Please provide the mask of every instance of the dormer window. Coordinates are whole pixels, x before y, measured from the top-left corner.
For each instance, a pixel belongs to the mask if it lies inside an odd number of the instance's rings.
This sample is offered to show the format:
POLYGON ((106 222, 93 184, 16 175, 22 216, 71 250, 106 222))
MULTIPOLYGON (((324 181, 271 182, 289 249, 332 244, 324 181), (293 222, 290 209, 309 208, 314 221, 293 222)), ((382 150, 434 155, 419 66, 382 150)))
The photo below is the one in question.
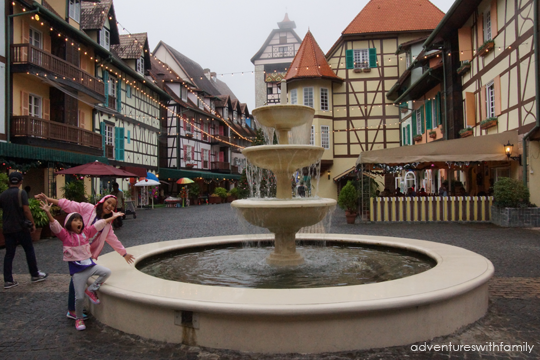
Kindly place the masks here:
POLYGON ((183 87, 181 89, 181 98, 183 101, 187 101, 187 88, 183 87))
POLYGON ((139 74, 144 75, 144 57, 140 57, 142 58, 137 59, 136 66, 136 70, 139 74))
POLYGON ((110 32, 108 29, 104 28, 99 31, 99 44, 103 47, 108 50, 110 50, 110 32))
POLYGON ((233 111, 233 122, 236 123, 237 123, 237 111, 233 111))
POLYGON ((74 20, 78 23, 80 23, 80 19, 81 7, 80 0, 69 0, 69 17, 74 20))
POLYGON ((241 124, 244 128, 246 125, 246 116, 243 114, 241 118, 241 124))
POLYGON ((198 106, 200 109, 204 109, 204 100, 200 98, 198 98, 198 106))
POLYGON ((226 106, 223 110, 223 118, 227 120, 229 118, 228 109, 226 106))

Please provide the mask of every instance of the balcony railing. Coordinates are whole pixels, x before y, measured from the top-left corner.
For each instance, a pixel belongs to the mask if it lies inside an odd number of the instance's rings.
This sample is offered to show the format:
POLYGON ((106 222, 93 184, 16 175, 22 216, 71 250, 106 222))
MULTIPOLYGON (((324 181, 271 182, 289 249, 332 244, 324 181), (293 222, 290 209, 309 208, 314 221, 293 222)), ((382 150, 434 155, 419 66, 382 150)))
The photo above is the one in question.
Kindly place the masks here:
POLYGON ((224 171, 229 171, 230 169, 230 163, 226 162, 212 162, 211 164, 212 166, 212 170, 224 171))
POLYGON ((212 142, 217 142, 221 141, 230 142, 230 137, 221 135, 214 135, 214 139, 212 139, 212 142))
POLYGON ((114 146, 112 145, 105 145, 105 155, 107 158, 108 159, 114 159, 114 146))
POLYGON ((70 80, 78 83, 100 95, 104 96, 104 84, 97 78, 89 74, 77 67, 43 50, 28 44, 16 44, 11 46, 11 54, 12 64, 31 64, 42 68, 70 80))
POLYGON ((12 121, 11 133, 15 137, 30 137, 41 138, 49 140, 56 140, 102 150, 102 135, 73 126, 30 116, 13 116, 12 121))
POLYGON ((116 104, 117 106, 116 97, 109 95, 108 96, 108 108, 117 111, 116 104))

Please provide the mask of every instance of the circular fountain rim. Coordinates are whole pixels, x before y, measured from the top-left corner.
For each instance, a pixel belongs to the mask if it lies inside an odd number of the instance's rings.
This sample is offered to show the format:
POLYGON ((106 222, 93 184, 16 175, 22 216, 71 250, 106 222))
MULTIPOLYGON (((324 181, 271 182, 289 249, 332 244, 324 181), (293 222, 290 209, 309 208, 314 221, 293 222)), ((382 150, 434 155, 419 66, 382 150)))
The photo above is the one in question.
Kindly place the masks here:
MULTIPOLYGON (((438 263, 435 267, 419 274, 400 279, 374 284, 303 289, 256 289, 210 286, 170 281, 154 277, 143 273, 134 267, 129 267, 113 253, 101 256, 98 263, 112 269, 112 275, 100 290, 105 294, 143 303, 171 308, 212 313, 226 313, 272 315, 292 315, 333 314, 402 308, 441 301, 463 294, 484 284, 493 276, 494 268, 490 261, 484 257, 468 250, 453 246, 426 241, 401 238, 337 234, 298 234, 296 238, 308 240, 327 240, 395 247, 418 252, 431 257, 438 263)), ((137 263, 148 257, 184 248, 233 243, 244 241, 265 241, 273 239, 273 235, 237 235, 166 241, 132 247, 127 251, 134 255, 137 263)))
POLYGON ((268 150, 279 150, 283 149, 288 150, 306 150, 317 151, 326 150, 320 146, 300 144, 276 144, 274 145, 260 145, 248 147, 243 149, 242 152, 245 153, 254 152, 258 152, 268 150))
POLYGON ((337 200, 326 198, 314 198, 292 199, 269 198, 266 200, 258 200, 258 198, 254 198, 252 199, 246 199, 236 200, 231 203, 231 207, 242 208, 266 208, 270 209, 279 208, 288 208, 295 207, 299 208, 314 207, 329 207, 337 205, 337 200))

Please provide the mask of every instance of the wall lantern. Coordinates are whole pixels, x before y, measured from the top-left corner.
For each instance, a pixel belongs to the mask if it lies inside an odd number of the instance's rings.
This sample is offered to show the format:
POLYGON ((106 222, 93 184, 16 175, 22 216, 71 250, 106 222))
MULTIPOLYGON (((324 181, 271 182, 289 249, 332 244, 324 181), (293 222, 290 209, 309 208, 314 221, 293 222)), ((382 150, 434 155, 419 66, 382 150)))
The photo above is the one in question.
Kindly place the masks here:
POLYGON ((521 155, 515 156, 511 156, 511 155, 513 151, 513 146, 515 146, 508 141, 508 142, 505 146, 504 144, 505 153, 508 159, 510 160, 519 161, 519 165, 521 166, 521 155))
POLYGON ((331 173, 329 169, 327 172, 328 178, 329 181, 330 179, 331 173))

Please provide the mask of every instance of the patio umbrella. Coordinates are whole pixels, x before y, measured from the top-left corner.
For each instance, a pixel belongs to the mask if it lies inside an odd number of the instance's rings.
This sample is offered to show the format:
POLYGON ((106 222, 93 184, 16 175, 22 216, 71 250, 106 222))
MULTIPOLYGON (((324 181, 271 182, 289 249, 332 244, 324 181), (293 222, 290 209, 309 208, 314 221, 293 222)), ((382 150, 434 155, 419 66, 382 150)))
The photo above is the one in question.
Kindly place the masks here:
MULTIPOLYGON (((142 187, 155 186, 160 185, 159 181, 148 179, 144 179, 146 180, 142 180, 134 184, 134 186, 138 187, 142 187)), ((154 208, 154 204, 153 197, 152 198, 152 209, 154 208)), ((147 195, 148 197, 148 194, 147 195)))
POLYGON ((115 167, 100 162, 96 160, 95 162, 85 164, 73 167, 56 172, 55 175, 82 175, 95 177, 108 176, 114 177, 121 178, 137 177, 137 175, 115 167))
POLYGON ((149 172, 147 172, 147 174, 146 178, 150 180, 154 180, 159 182, 159 181, 158 177, 154 174, 149 172))
POLYGON ((175 183, 180 184, 189 184, 194 183, 194 181, 188 178, 181 178, 175 183))

